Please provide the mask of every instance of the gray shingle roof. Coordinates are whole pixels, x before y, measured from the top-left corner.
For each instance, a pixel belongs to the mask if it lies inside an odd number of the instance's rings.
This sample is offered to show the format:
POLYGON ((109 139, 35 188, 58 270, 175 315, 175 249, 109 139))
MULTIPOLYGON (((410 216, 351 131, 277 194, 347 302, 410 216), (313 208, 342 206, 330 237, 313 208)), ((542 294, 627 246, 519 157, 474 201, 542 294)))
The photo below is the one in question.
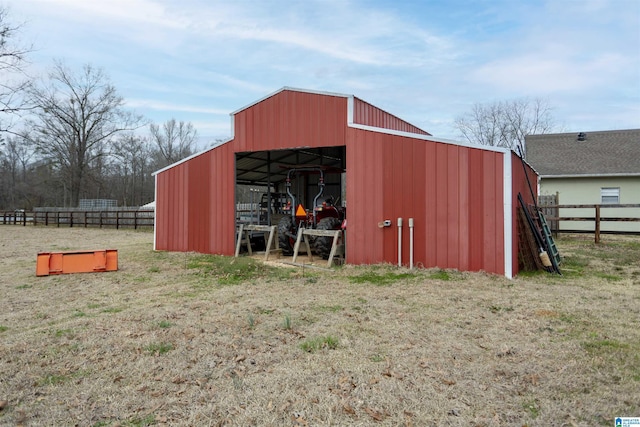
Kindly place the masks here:
POLYGON ((541 176, 576 175, 640 175, 640 128, 629 130, 620 130, 585 132, 585 141, 578 141, 579 132, 537 135, 528 135, 525 139, 527 155, 527 162, 537 170, 541 176))

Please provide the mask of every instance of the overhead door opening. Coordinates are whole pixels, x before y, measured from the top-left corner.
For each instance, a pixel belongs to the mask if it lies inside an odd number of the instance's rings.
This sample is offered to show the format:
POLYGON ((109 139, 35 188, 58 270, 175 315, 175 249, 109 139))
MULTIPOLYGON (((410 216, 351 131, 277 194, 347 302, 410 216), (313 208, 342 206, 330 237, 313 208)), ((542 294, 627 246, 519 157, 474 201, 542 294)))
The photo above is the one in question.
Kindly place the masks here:
MULTIPOLYGON (((280 249, 287 256, 292 252, 296 233, 299 228, 310 229, 341 229, 345 223, 346 213, 346 171, 345 146, 336 147, 307 148, 240 153, 236 153, 236 224, 278 226, 280 249)), ((329 255, 323 237, 314 237, 312 240, 320 255, 324 258, 329 255)), ((261 250, 262 240, 257 232, 257 239, 251 239, 257 250, 261 250)))

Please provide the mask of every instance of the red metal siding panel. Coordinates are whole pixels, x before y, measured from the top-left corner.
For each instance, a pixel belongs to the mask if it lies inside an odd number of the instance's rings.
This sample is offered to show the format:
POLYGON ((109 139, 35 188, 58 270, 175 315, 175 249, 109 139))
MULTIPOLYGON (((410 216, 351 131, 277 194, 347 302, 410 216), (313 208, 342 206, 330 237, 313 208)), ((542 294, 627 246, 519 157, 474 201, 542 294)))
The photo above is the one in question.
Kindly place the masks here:
MULTIPOLYGON (((514 153, 511 154, 512 174, 512 235, 513 249, 512 262, 514 275, 518 274, 520 269, 518 255, 519 240, 518 234, 517 209, 519 206, 517 195, 521 193, 526 203, 533 203, 531 192, 528 185, 521 159, 514 153)), ((536 198, 538 197, 537 188, 537 175, 533 169, 527 164, 525 164, 526 170, 530 180, 531 186, 536 198)))
POLYGON ((347 119, 347 98, 343 97, 292 91, 283 91, 259 103, 239 112, 234 115, 234 146, 236 152, 257 151, 301 147, 345 146, 345 134, 347 119))
POLYGON ((470 239, 469 243, 470 249, 469 259, 470 259, 469 269, 473 271, 480 271, 483 267, 484 251, 485 249, 483 240, 484 222, 485 218, 481 213, 485 211, 485 200, 483 190, 482 180, 483 172, 483 152, 480 150, 472 150, 470 153, 470 162, 469 175, 474 178, 469 180, 470 198, 470 219, 469 223, 470 239))
POLYGON ((438 266, 442 268, 448 268, 449 239, 447 238, 449 230, 447 204, 450 191, 447 180, 449 164, 447 160, 447 153, 448 155, 447 145, 438 143, 436 146, 436 168, 428 178, 434 180, 436 184, 436 198, 431 202, 435 204, 436 210, 435 220, 436 222, 436 231, 435 238, 437 247, 436 254, 436 264, 433 266, 438 266))
POLYGON ((190 204, 188 208, 188 221, 189 227, 186 231, 189 243, 189 250, 205 253, 209 252, 209 246, 205 240, 205 236, 209 236, 210 230, 208 219, 210 215, 208 200, 211 195, 210 190, 210 181, 208 177, 209 164, 208 160, 210 153, 191 159, 188 172, 189 176, 188 180, 189 184, 184 190, 189 196, 190 204))
POLYGON ((230 255, 234 253, 235 247, 235 157, 233 147, 229 145, 219 160, 223 163, 224 176, 217 182, 217 192, 222 196, 220 200, 225 204, 219 208, 223 211, 222 220, 224 231, 221 241, 221 246, 217 252, 230 255))
MULTIPOLYGON (((382 155, 383 162, 380 166, 379 172, 383 179, 378 196, 380 200, 382 209, 378 217, 378 222, 387 219, 391 219, 393 226, 391 230, 396 231, 397 218, 402 215, 403 206, 398 206, 395 202, 394 197, 394 193, 400 194, 409 191, 405 188, 402 188, 397 178, 398 172, 398 165, 402 162, 401 144, 393 145, 384 143, 385 136, 382 134, 376 134, 377 145, 382 155)), ((391 232, 385 229, 382 234, 383 238, 383 256, 386 261, 391 262, 396 262, 398 246, 397 233, 391 232)))
POLYGON ((354 104, 353 119, 354 123, 370 126, 406 132, 415 133, 426 135, 430 135, 429 133, 395 116, 368 103, 357 98, 354 98, 354 104))
POLYGON ((494 187, 495 177, 495 161, 494 157, 485 152, 483 155, 483 173, 480 178, 483 184, 482 191, 485 203, 485 209, 483 213, 484 217, 483 244, 488 250, 484 251, 483 264, 488 271, 494 271, 493 264, 496 234, 495 210, 496 196, 494 187))
POLYGON ((378 228, 378 222, 384 219, 382 210, 383 202, 381 190, 384 182, 383 172, 382 143, 378 133, 348 129, 349 141, 346 148, 346 157, 347 173, 346 184, 348 225, 346 234, 347 250, 347 262, 355 264, 366 264, 382 262, 386 260, 383 255, 384 236, 395 231, 395 228, 378 228))
POLYGON ((438 258, 438 239, 437 241, 438 225, 437 215, 438 186, 435 177, 437 174, 437 147, 441 144, 429 143, 424 143, 425 149, 424 165, 425 173, 424 181, 425 185, 424 201, 425 205, 425 210, 424 225, 426 237, 425 242, 425 259, 424 263, 425 267, 432 267, 438 265, 437 256, 438 258))
POLYGON ((446 175, 437 177, 440 179, 445 178, 447 182, 449 191, 446 195, 447 205, 447 227, 448 231, 447 236, 448 243, 447 262, 447 266, 453 268, 460 268, 458 257, 460 253, 460 236, 459 232, 460 208, 459 203, 460 191, 459 184, 460 180, 459 159, 459 152, 466 149, 453 145, 447 145, 446 159, 442 160, 448 164, 446 175))
POLYGON ((158 174, 158 196, 156 202, 157 225, 156 230, 156 248, 160 250, 187 251, 195 251, 204 253, 233 254, 235 237, 235 184, 234 152, 230 144, 226 144, 158 174))
POLYGON ((397 251, 397 218, 403 218, 402 249, 402 263, 407 266, 409 262, 409 218, 413 218, 415 226, 414 231, 415 240, 414 251, 414 260, 416 264, 423 263, 425 251, 426 236, 424 194, 426 190, 425 179, 427 169, 414 160, 419 152, 424 156, 426 145, 423 141, 416 141, 410 138, 387 135, 382 136, 384 143, 383 169, 390 170, 383 193, 383 218, 392 220, 392 227, 385 233, 384 246, 387 250, 385 252, 385 262, 397 263, 398 258, 397 251))
POLYGON ((358 130, 351 130, 347 147, 347 194, 349 202, 349 223, 347 242, 349 263, 397 262, 397 217, 404 219, 402 258, 404 266, 409 262, 409 239, 408 218, 414 218, 414 264, 424 266, 504 273, 502 153, 358 130), (392 220, 392 227, 379 229, 377 223, 385 219, 392 220))
POLYGON ((167 180, 168 174, 159 174, 155 176, 156 182, 156 201, 154 228, 155 237, 154 241, 155 245, 155 249, 162 250, 166 250, 167 248, 166 236, 167 222, 167 202, 168 198, 167 195, 168 185, 167 180))
POLYGON ((414 233, 415 242, 421 242, 414 245, 414 256, 415 260, 421 260, 423 266, 427 259, 428 234, 428 228, 427 207, 425 203, 428 185, 427 181, 428 167, 425 163, 427 146, 432 145, 414 141, 411 145, 412 147, 411 158, 414 159, 412 175, 405 174, 405 180, 409 180, 413 185, 412 194, 417 195, 413 199, 413 211, 415 224, 414 233))
POLYGON ((460 148, 458 151, 458 169, 459 173, 458 194, 458 234, 459 238, 458 263, 458 269, 463 270, 469 270, 470 260, 470 254, 471 248, 469 243, 470 241, 469 233, 470 229, 470 211, 471 207, 469 190, 471 177, 469 171, 469 158, 470 150, 467 148, 460 148))
POLYGON ((185 240, 183 237, 184 227, 187 220, 184 214, 186 197, 181 190, 188 184, 184 182, 184 172, 186 169, 186 165, 181 165, 158 175, 159 183, 158 197, 156 201, 156 215, 158 223, 156 230, 156 245, 158 250, 175 250, 182 251, 186 250, 185 240))

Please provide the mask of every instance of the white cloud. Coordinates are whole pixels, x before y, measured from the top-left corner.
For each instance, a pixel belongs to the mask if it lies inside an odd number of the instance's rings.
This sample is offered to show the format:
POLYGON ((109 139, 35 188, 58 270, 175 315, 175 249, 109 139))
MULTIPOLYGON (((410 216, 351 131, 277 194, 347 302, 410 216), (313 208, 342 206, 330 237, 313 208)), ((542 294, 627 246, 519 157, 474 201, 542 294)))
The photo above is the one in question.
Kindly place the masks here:
POLYGON ((141 108, 159 111, 174 111, 183 112, 200 113, 218 115, 227 115, 231 112, 225 110, 213 108, 208 108, 196 105, 184 105, 160 101, 153 99, 132 99, 130 98, 125 100, 126 106, 130 108, 134 108, 138 109, 141 108))
POLYGON ((482 66, 472 73, 473 78, 480 84, 486 84, 503 92, 539 94, 545 94, 557 92, 586 91, 612 83, 620 71, 629 65, 627 59, 615 54, 607 54, 593 59, 581 60, 577 58, 566 57, 562 58, 549 56, 542 54, 529 54, 499 59, 482 66))
MULTIPOLYGON (((104 68, 131 105, 146 111, 160 121, 172 116, 212 127, 205 114, 220 117, 284 86, 352 93, 436 134, 473 103, 524 96, 546 96, 573 106, 559 111, 563 114, 589 117, 616 98, 624 98, 625 105, 640 103, 640 73, 639 6, 636 0, 517 2, 505 0, 465 4, 440 2, 399 2, 348 0, 261 1, 201 0, 21 0, 12 7, 20 12, 36 45, 35 61, 39 67, 51 58, 65 58, 72 67, 88 63, 104 68), (600 99, 591 106, 578 102, 585 93, 600 99)), ((606 112, 628 118, 628 107, 614 106, 606 112)), ((229 128, 225 117, 222 127, 229 128)))

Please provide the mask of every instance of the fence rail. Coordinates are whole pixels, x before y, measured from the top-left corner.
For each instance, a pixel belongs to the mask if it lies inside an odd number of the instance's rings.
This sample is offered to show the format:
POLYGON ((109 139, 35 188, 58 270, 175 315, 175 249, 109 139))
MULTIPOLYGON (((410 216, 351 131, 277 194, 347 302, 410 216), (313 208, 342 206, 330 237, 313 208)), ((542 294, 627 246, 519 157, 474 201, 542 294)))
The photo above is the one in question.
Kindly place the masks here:
POLYGON ((10 211, 0 212, 0 224, 5 225, 33 225, 74 227, 123 228, 131 228, 135 229, 154 226, 155 214, 154 210, 106 210, 102 211, 92 210, 67 210, 59 210, 54 211, 35 211, 31 212, 21 211, 10 211))
MULTIPOLYGON (((541 207, 548 221, 550 221, 551 230, 555 233, 564 232, 576 232, 569 230, 563 230, 559 228, 560 221, 586 221, 594 223, 595 242, 599 244, 601 231, 601 224, 603 221, 608 222, 640 222, 640 217, 617 217, 601 216, 601 209, 618 208, 640 208, 640 204, 607 204, 603 205, 599 204, 548 204, 541 207), (559 209, 594 209, 594 216, 580 217, 559 216, 559 209)), ((622 234, 638 234, 635 232, 619 232, 622 234)))

